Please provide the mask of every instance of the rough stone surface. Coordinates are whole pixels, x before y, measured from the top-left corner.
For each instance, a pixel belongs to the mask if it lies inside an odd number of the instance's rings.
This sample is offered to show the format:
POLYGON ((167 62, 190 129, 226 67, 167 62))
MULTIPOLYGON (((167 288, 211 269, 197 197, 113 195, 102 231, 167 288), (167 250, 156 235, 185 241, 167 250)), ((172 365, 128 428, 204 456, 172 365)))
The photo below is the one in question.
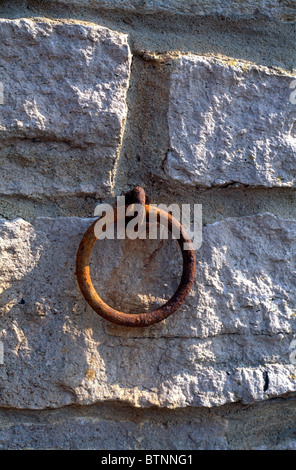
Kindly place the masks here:
MULTIPOLYGON (((0 217, 16 221, 0 220, 0 449, 226 449, 295 450, 296 391, 295 230, 295 105, 289 103, 295 52, 294 31, 295 0, 190 1, 186 0, 48 0, 1 0, 0 17, 30 19, 0 21, 0 217), (140 184, 144 187, 152 202, 203 204, 203 245, 197 253, 198 267, 194 289, 182 308, 166 321, 146 329, 123 329, 104 321, 87 306, 75 282, 75 256, 78 244, 91 219, 96 202, 140 184), (134 56, 130 75, 131 57, 129 43, 134 56), (4 84, 4 104, 1 94, 4 84)), ((99 292, 108 303, 127 312, 154 308, 174 293, 181 273, 181 257, 175 242, 117 241, 99 242, 93 253, 92 276, 99 292)))
POLYGON ((291 440, 293 441, 286 441, 277 445, 273 446, 267 445, 259 447, 252 449, 253 450, 296 450, 296 440, 291 440))
POLYGON ((234 404, 209 408, 195 408, 191 407, 167 410, 155 408, 136 408, 117 403, 108 403, 82 407, 73 406, 50 410, 26 410, 0 409, 0 449, 52 449, 147 450, 198 450, 215 449, 242 450, 295 449, 295 439, 296 397, 292 396, 248 405, 234 404))
POLYGON ((295 187, 296 169, 296 160, 295 107, 290 100, 292 75, 258 66, 240 62, 195 56, 184 56, 176 61, 176 65, 172 74, 168 117, 170 141, 170 148, 164 165, 168 177, 187 185, 204 186, 227 185, 237 183, 254 186, 275 187, 295 187))
POLYGON ((92 24, 83 23, 33 20, 26 19, 8 20, 0 19, 1 49, 0 53, 1 71, 0 77, 4 90, 4 104, 0 106, 0 135, 1 169, 0 194, 53 194, 108 193, 112 184, 112 176, 121 144, 121 139, 127 111, 126 99, 131 59, 126 35, 92 24))
POLYGON ((0 434, 0 449, 67 449, 90 450, 94 449, 131 450, 153 450, 164 449, 173 450, 177 449, 188 450, 209 448, 219 450, 228 448, 226 438, 223 434, 224 428, 223 423, 218 420, 208 418, 206 427, 204 421, 195 423, 193 419, 189 422, 175 422, 173 426, 167 426, 161 416, 156 416, 161 422, 151 420, 146 422, 136 423, 130 420, 114 419, 103 419, 87 416, 59 419, 44 420, 39 423, 29 419, 25 422, 1 427, 0 434))
MULTIPOLYGON (((101 8, 111 10, 124 10, 132 12, 152 14, 170 14, 193 15, 201 16, 208 15, 220 15, 233 17, 245 18, 253 17, 259 15, 264 15, 273 19, 287 21, 291 21, 295 20, 295 15, 296 5, 294 0, 286 0, 282 1, 272 0, 233 0, 226 2, 219 0, 184 0, 186 1, 178 0, 115 0, 95 0, 91 2, 91 8, 101 8)), ((89 0, 71 0, 71 3, 67 0, 56 0, 55 3, 68 4, 74 5, 80 7, 89 6, 89 0)))
MULTIPOLYGON (((255 216, 227 219, 204 227, 203 243, 198 253, 196 284, 184 307, 163 323, 144 329, 126 329, 109 324, 90 309, 80 294, 74 273, 76 252, 81 237, 92 220, 75 218, 38 218, 33 225, 21 219, 10 222, 1 220, 1 255, 0 272, 1 298, 0 339, 4 346, 4 364, 0 366, 0 406, 22 408, 60 407, 71 404, 89 404, 111 400, 117 400, 141 407, 156 405, 160 407, 213 406, 237 401, 250 403, 296 391, 295 365, 291 361, 291 346, 296 327, 295 294, 296 222, 277 218, 269 213, 255 216)), ((118 241, 107 240, 98 242, 93 255, 92 270, 93 282, 104 299, 110 304, 128 311, 153 307, 171 296, 177 285, 180 273, 180 257, 175 241, 118 241)))

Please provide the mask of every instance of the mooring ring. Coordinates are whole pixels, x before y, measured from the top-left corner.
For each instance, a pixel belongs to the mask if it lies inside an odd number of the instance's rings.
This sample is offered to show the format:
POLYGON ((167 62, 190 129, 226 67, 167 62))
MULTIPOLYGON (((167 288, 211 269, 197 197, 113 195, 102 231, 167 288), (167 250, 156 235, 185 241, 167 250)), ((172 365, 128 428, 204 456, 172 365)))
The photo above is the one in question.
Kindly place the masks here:
MULTIPOLYGON (((101 299, 94 287, 91 280, 89 264, 92 250, 98 238, 95 234, 95 226, 99 218, 90 226, 84 235, 78 249, 76 260, 76 273, 79 286, 84 297, 93 310, 105 319, 113 323, 124 326, 133 327, 145 327, 159 322, 168 317, 180 307, 188 295, 191 289, 193 284, 196 266, 195 254, 193 246, 189 236, 181 224, 170 214, 155 206, 145 205, 145 212, 147 217, 152 211, 155 216, 159 218, 160 222, 166 219, 168 228, 171 232, 180 234, 177 240, 181 250, 183 258, 183 271, 180 283, 177 289, 171 298, 162 306, 150 312, 131 314, 118 311, 112 308, 101 299), (183 244, 187 244, 186 249, 183 244), (177 231, 173 232, 174 228, 177 231)), ((118 212, 114 209, 114 224, 119 221, 118 212)))

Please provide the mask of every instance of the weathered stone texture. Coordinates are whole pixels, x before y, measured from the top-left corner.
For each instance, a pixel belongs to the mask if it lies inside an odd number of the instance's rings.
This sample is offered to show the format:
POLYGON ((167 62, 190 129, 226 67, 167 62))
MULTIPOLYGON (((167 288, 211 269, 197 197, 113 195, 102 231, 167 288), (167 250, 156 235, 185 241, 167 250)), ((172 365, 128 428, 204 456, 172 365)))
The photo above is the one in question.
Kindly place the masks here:
MULTIPOLYGON (((22 218, 0 222, 0 449, 171 449, 261 449, 296 450, 295 437, 296 390, 296 222, 289 207, 296 181, 296 107, 291 101, 292 91, 291 28, 286 23, 295 21, 296 0, 91 0, 52 0, 45 2, 5 2, 0 12, 8 18, 31 16, 36 18, 0 19, 0 216, 9 219, 12 212, 22 218), (156 200, 192 202, 202 194, 209 222, 221 221, 203 226, 203 244, 197 252, 197 270, 194 286, 183 307, 165 321, 144 329, 118 327, 102 319, 87 304, 78 288, 75 272, 75 259, 79 243, 93 219, 78 218, 92 213, 89 201, 120 193, 133 184, 143 184, 156 200), (123 152, 121 150, 127 112, 127 94, 131 71, 130 43, 135 53, 129 103, 130 112, 123 152), (96 23, 114 27, 115 31, 96 23)), ((182 270, 182 257, 176 241, 104 240, 95 244, 91 267, 93 283, 105 302, 128 313, 151 310, 171 297, 178 285, 182 270)))
MULTIPOLYGON (((263 15, 276 20, 291 21, 295 20, 296 10, 296 5, 294 0, 286 0, 282 1, 272 0, 231 0, 226 2, 221 0, 184 0, 144 0, 94 0, 90 3, 92 8, 101 8, 111 10, 121 10, 145 14, 171 14, 194 15, 200 16, 209 15, 221 15, 236 18, 246 18, 263 15)), ((80 7, 89 6, 89 0, 55 0, 54 3, 69 4, 80 7)))
POLYGON ((295 431, 296 397, 291 396, 279 399, 269 400, 244 406, 238 403, 220 407, 204 408, 195 408, 189 407, 180 409, 166 410, 155 408, 136 408, 117 403, 108 403, 82 407, 75 406, 40 411, 28 410, 0 409, 0 449, 55 449, 154 450, 242 450, 295 449, 295 431))
POLYGON ((223 424, 208 417, 206 427, 203 422, 195 423, 193 419, 189 422, 176 422, 170 427, 161 422, 163 416, 159 415, 157 421, 136 423, 129 420, 113 419, 99 419, 95 417, 80 417, 46 421, 39 423, 27 421, 22 423, 1 426, 0 433, 0 449, 33 449, 94 450, 98 449, 125 450, 156 450, 161 449, 173 450, 177 449, 188 450, 198 449, 202 450, 210 448, 217 450, 227 449, 227 440, 223 433, 224 429, 223 424))
MULTIPOLYGON (((1 222, 1 252, 0 273, 1 297, 0 340, 4 345, 4 365, 0 365, 0 405, 24 408, 58 407, 72 403, 89 404, 103 401, 118 400, 142 407, 154 405, 162 407, 210 406, 239 401, 249 403, 281 395, 296 390, 295 366, 290 362, 291 346, 296 325, 295 222, 278 218, 270 214, 229 219, 204 227, 203 245, 197 253, 198 261, 195 287, 184 307, 164 322, 145 329, 127 329, 109 324, 89 308, 78 289, 74 272, 76 251, 82 235, 90 223, 90 219, 68 218, 53 219, 39 218, 33 225, 21 219, 1 222)), ((152 307, 171 295, 177 285, 180 272, 180 258, 176 242, 158 241, 115 241, 98 241, 92 264, 93 283, 106 301, 127 311, 152 307)))
POLYGON ((172 74, 168 117, 170 141, 170 148, 164 165, 168 177, 187 185, 213 186, 240 183, 253 186, 278 187, 295 187, 296 163, 295 106, 290 102, 292 75, 258 66, 229 60, 221 60, 196 56, 184 56, 177 60, 172 74))
POLYGON ((121 144, 121 139, 127 111, 126 100, 131 58, 126 36, 102 27, 85 23, 47 21, 23 19, 11 20, 0 19, 0 38, 1 42, 0 59, 1 64, 0 77, 4 90, 4 104, 0 106, 0 137, 1 169, 0 194, 49 194, 97 193, 106 195, 112 183, 112 173, 121 144))
POLYGON ((251 449, 254 450, 296 450, 296 440, 292 440, 290 441, 286 441, 277 445, 273 446, 267 445, 251 449))

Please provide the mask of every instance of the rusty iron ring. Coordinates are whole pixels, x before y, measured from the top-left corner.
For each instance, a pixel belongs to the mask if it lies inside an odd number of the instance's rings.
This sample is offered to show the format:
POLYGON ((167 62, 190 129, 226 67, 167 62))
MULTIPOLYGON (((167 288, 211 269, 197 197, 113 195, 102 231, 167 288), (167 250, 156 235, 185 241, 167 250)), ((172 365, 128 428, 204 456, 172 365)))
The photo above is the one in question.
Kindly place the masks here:
MULTIPOLYGON (((145 205, 145 212, 147 217, 152 212, 162 220, 164 216, 168 221, 168 229, 172 232, 174 227, 180 230, 180 235, 178 241, 183 257, 183 271, 180 283, 176 291, 170 299, 163 305, 155 310, 148 312, 134 314, 130 314, 118 311, 110 307, 100 298, 93 285, 91 280, 89 263, 93 247, 98 238, 95 235, 94 228, 99 218, 90 226, 84 235, 78 249, 76 261, 76 273, 79 286, 84 297, 93 310, 105 319, 113 323, 124 326, 133 327, 145 327, 160 322, 175 312, 182 304, 188 295, 191 289, 193 284, 196 266, 195 253, 191 240, 181 224, 171 215, 155 206, 145 205), (189 249, 184 250, 184 243, 188 244, 189 249)), ((119 220, 117 211, 114 209, 114 223, 119 220)))

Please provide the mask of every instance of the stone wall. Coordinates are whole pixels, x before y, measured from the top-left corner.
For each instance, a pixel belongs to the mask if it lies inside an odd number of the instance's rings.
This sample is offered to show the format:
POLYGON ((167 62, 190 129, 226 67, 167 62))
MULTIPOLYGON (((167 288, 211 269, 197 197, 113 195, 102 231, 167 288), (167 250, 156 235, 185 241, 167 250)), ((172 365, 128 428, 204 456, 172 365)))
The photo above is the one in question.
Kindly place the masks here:
MULTIPOLYGON (((296 168, 295 43, 295 2, 270 0, 220 1, 51 0, 47 1, 2 1, 0 7, 0 80, 3 92, 0 108, 0 258, 0 340, 2 355, 0 367, 0 449, 296 449, 296 342, 296 199, 295 190, 296 168), (151 203, 203 204, 203 242, 197 253, 197 272, 194 286, 183 307, 165 321, 144 329, 115 326, 102 319, 87 305, 78 287, 75 274, 75 257, 82 235, 92 222, 96 205, 101 202, 113 203, 116 197, 137 185, 143 186, 151 203)), ((150 310, 170 297, 177 287, 181 272, 181 256, 173 240, 104 240, 97 244, 92 260, 92 280, 105 301, 114 307, 131 313, 150 310)))

